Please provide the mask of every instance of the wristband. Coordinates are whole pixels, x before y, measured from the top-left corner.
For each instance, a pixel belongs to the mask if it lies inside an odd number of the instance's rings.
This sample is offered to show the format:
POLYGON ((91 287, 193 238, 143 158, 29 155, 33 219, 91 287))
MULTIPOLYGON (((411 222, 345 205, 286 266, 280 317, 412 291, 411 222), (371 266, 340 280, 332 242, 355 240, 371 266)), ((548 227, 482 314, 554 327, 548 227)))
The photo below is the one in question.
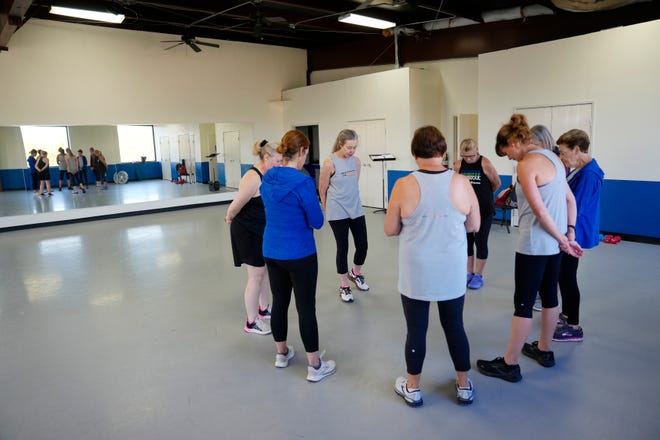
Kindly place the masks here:
POLYGON ((567 225, 568 230, 569 229, 573 229, 575 231, 576 229, 574 225, 569 225, 571 224, 567 225))

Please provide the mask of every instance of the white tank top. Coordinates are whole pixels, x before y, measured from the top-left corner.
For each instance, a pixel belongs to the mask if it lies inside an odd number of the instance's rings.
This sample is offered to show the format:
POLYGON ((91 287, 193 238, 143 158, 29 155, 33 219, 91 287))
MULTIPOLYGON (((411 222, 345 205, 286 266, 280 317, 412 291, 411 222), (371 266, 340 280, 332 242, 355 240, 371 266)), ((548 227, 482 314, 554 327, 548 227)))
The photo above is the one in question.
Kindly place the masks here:
POLYGON ((467 242, 465 224, 466 216, 458 211, 451 200, 449 193, 450 182, 454 171, 448 170, 441 173, 418 171, 411 173, 419 185, 421 193, 419 203, 410 217, 402 218, 402 226, 399 236, 399 273, 398 288, 402 294, 412 299, 428 301, 443 301, 457 298, 465 294, 467 268, 467 242))

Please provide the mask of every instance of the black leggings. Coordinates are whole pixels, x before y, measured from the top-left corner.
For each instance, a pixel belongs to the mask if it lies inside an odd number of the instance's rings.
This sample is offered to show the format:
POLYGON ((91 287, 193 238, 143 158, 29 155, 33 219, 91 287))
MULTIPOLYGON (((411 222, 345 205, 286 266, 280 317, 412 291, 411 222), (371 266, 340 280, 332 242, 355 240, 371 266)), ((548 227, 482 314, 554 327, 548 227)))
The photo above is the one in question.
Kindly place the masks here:
POLYGON ((514 275, 515 280, 514 303, 514 316, 526 318, 532 318, 533 314, 533 305, 536 299, 537 291, 541 298, 542 308, 552 308, 558 306, 557 291, 557 287, 561 254, 545 256, 526 255, 520 253, 516 253, 514 275))
POLYGON ((481 225, 479 231, 467 234, 467 247, 468 257, 474 256, 474 247, 476 243, 476 257, 485 261, 488 257, 488 238, 492 223, 493 215, 489 215, 481 218, 481 225))
POLYGON ((328 221, 334 234, 337 246, 336 260, 337 274, 344 274, 348 272, 348 266, 347 262, 349 242, 349 228, 353 237, 355 248, 355 253, 353 263, 360 266, 363 265, 366 259, 368 246, 366 223, 364 215, 353 219, 348 218, 346 219, 328 221))
POLYGON ((315 309, 315 303, 318 268, 317 253, 303 258, 294 260, 276 260, 264 257, 267 267, 271 290, 273 297, 271 313, 271 328, 275 342, 283 342, 287 340, 288 326, 288 310, 291 298, 292 288, 295 299, 295 303, 298 314, 299 329, 304 347, 307 353, 319 351, 318 328, 315 309))
MULTIPOLYGON (((429 306, 431 302, 411 299, 401 294, 402 305, 407 326, 407 334, 405 346, 405 356, 408 374, 415 375, 421 374, 426 352, 426 336, 429 320, 429 306)), ((441 325, 442 325, 452 361, 456 371, 463 372, 470 370, 469 349, 469 343, 463 325, 463 317, 464 295, 456 299, 437 302, 441 325)))
POLYGON ((567 322, 572 325, 579 325, 580 292, 577 281, 577 272, 579 259, 562 252, 559 276, 559 285, 562 301, 562 313, 567 316, 567 322))

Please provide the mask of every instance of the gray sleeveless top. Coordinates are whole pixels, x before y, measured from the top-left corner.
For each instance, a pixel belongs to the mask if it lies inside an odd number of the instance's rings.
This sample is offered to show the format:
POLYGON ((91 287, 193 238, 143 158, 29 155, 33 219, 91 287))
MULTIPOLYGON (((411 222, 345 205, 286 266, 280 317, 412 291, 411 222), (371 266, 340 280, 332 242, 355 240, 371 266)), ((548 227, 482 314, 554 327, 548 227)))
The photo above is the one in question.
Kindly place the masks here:
POLYGON ((346 219, 348 218, 353 219, 364 215, 364 213, 359 195, 359 184, 358 179, 359 173, 359 169, 357 161, 354 156, 344 159, 339 158, 333 153, 331 157, 335 169, 335 173, 331 176, 326 199, 326 217, 328 221, 346 219))
POLYGON ((399 269, 398 290, 404 295, 412 299, 428 301, 441 301, 455 299, 465 294, 467 268, 467 242, 465 224, 466 216, 458 211, 451 200, 449 193, 450 182, 454 171, 448 170, 441 173, 418 171, 411 173, 419 185, 421 193, 419 203, 410 217, 402 218, 402 226, 399 236, 399 269))
MULTIPOLYGON (((516 252, 527 255, 554 255, 560 252, 559 245, 556 239, 551 236, 540 224, 522 190, 521 185, 517 184, 516 193, 518 199, 519 219, 519 237, 516 252)), ((549 183, 538 188, 543 201, 550 215, 562 233, 566 233, 567 225, 566 180, 564 167, 554 152, 547 150, 532 150, 527 154, 541 154, 548 158, 555 165, 556 171, 554 179, 549 183)))

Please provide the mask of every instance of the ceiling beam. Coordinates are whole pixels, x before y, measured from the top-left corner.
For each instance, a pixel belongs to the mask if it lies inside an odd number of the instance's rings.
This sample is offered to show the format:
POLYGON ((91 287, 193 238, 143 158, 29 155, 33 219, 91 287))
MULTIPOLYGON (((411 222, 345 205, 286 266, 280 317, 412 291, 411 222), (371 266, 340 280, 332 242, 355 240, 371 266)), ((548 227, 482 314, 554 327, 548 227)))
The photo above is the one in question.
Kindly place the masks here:
POLYGON ((0 10, 0 51, 4 51, 8 50, 8 45, 9 41, 18 28, 20 28, 23 22, 23 19, 28 9, 32 4, 33 0, 4 0, 2 3, 2 7, 0 10))

